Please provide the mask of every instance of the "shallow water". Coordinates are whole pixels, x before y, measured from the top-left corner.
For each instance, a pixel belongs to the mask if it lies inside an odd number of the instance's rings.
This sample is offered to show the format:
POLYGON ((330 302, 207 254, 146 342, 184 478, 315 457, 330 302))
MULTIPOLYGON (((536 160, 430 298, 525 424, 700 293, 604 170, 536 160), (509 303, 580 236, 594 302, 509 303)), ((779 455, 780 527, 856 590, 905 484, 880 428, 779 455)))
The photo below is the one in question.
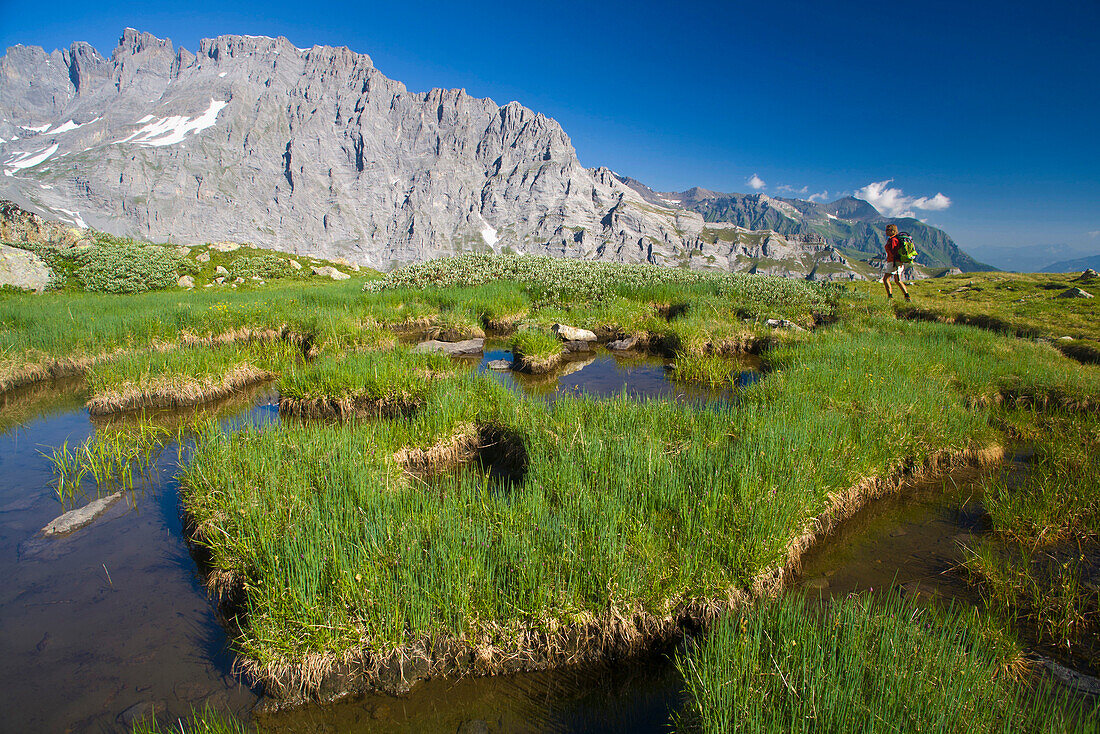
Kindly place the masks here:
MULTIPOLYGON (((35 539, 40 529, 61 513, 47 454, 67 440, 71 447, 94 433, 95 426, 83 408, 83 389, 78 382, 35 387, 36 394, 9 395, 3 415, 17 405, 24 422, 0 434, 0 578, 6 579, 0 591, 0 707, 5 731, 129 731, 119 717, 135 706, 153 704, 159 712, 175 718, 205 703, 246 717, 258 696, 233 677, 226 635, 205 592, 182 534, 174 471, 177 453, 173 446, 162 453, 153 482, 126 497, 89 526, 61 539, 35 539)), ((273 405, 251 393, 243 405, 225 407, 236 422, 263 422, 278 419, 273 405)), ((170 422, 171 414, 160 414, 160 420, 170 422)))
MULTIPOLYGON (((669 368, 673 360, 632 352, 612 352, 600 347, 590 353, 575 353, 557 369, 544 375, 531 375, 519 372, 490 369, 487 364, 496 360, 512 361, 513 355, 505 344, 486 341, 486 352, 480 358, 463 358, 482 372, 492 374, 508 387, 524 393, 553 399, 561 395, 583 395, 600 398, 616 397, 623 394, 634 399, 661 399, 697 405, 734 402, 736 397, 732 390, 717 390, 695 383, 672 380, 669 368)), ((750 354, 735 359, 743 365, 736 387, 746 387, 761 378, 759 359, 750 354)))

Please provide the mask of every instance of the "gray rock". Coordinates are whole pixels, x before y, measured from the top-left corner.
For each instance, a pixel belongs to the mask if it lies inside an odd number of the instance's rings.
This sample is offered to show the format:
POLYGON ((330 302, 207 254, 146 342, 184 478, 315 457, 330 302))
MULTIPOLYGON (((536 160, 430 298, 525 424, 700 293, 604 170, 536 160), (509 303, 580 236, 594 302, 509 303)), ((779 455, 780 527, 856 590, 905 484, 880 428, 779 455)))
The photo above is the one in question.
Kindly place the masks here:
POLYGON ((52 521, 43 528, 42 535, 49 537, 56 537, 73 532, 88 525, 105 512, 122 497, 123 493, 119 492, 93 501, 83 507, 67 512, 52 521))
POLYGON ((216 266, 214 271, 216 275, 225 276, 229 274, 227 269, 220 265, 216 266))
POLYGON ((506 371, 512 369, 512 362, 507 360, 499 359, 497 360, 493 360, 487 363, 487 367, 493 370, 506 371))
POLYGON ((573 341, 566 341, 562 344, 566 352, 587 352, 593 350, 595 342, 593 341, 571 340, 573 341))
POLYGON ((1078 287, 1074 287, 1060 294, 1057 298, 1092 298, 1095 297, 1091 294, 1078 287))
POLYGON ((1048 658, 1040 657, 1039 662, 1050 671, 1054 677, 1066 685, 1079 691, 1095 696, 1100 694, 1100 679, 1076 671, 1048 658))
POLYGON ((1082 272, 1082 274, 1075 280, 1084 280, 1098 277, 1097 276, 1097 271, 1091 268, 1088 268, 1082 272))
MULTIPOLYGON (((757 258, 784 259, 780 272, 806 278, 817 262, 834 264, 848 276, 824 268, 817 277, 856 277, 837 251, 808 236, 767 232, 765 236, 727 227, 717 239, 704 234, 704 216, 670 200, 648 199, 607 168, 584 168, 560 124, 515 102, 501 106, 458 89, 414 92, 376 70, 370 57, 342 48, 315 46, 303 52, 286 39, 228 35, 201 41, 196 54, 146 33, 127 28, 107 59, 83 42, 49 55, 40 48, 13 46, 0 61, 0 135, 11 139, 17 126, 68 125, 64 134, 25 134, 4 146, 0 194, 44 217, 85 223, 103 230, 161 242, 218 240, 209 247, 228 253, 244 242, 381 269, 463 251, 513 251, 562 257, 746 272, 757 258), (65 179, 81 185, 53 186, 58 172, 47 161, 64 159, 65 179), (18 162, 54 149, 40 164, 20 168, 18 162)), ((760 205, 791 217, 798 212, 784 201, 769 198, 760 205)))
POLYGON ((791 321, 784 319, 766 319, 765 324, 770 327, 777 328, 790 329, 796 331, 805 331, 805 329, 791 321))
POLYGON ((607 348, 612 351, 625 351, 633 349, 637 346, 637 339, 633 337, 630 337, 625 339, 615 340, 607 343, 607 348))
POLYGON ((177 282, 177 286, 184 288, 192 288, 196 285, 193 277, 189 275, 184 275, 179 278, 177 282))
POLYGON ((6 245, 0 245, 0 286, 9 286, 41 292, 48 286, 52 274, 45 262, 32 252, 6 245))
POLYGON ((594 332, 558 323, 555 323, 551 328, 552 333, 556 334, 563 342, 594 342, 597 338, 594 332))
POLYGON ((412 350, 415 352, 440 352, 451 355, 474 355, 482 353, 484 348, 484 339, 480 338, 476 338, 457 342, 446 342, 435 340, 431 340, 420 343, 412 350))
POLYGON ((215 278, 213 282, 218 285, 222 285, 225 281, 225 277, 223 276, 224 277, 219 277, 215 278))
POLYGON ((351 276, 338 270, 332 266, 324 266, 322 267, 313 267, 311 272, 315 275, 331 278, 333 280, 345 280, 350 278, 351 276))
POLYGON ((201 263, 205 263, 210 261, 211 257, 209 251, 204 251, 196 256, 196 260, 201 263))
POLYGON ((302 268, 301 263, 294 259, 289 259, 289 262, 293 270, 301 270, 302 268))

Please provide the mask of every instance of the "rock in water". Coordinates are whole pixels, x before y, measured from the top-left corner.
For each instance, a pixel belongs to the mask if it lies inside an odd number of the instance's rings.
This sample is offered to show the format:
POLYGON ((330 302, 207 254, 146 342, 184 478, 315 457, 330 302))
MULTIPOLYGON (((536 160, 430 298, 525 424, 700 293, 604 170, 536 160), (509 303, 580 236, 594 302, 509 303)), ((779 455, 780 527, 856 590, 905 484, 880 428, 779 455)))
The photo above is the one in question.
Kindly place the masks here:
POLYGON ((551 326, 551 331, 556 335, 564 342, 595 342, 597 338, 596 334, 590 330, 582 329, 558 323, 551 326))
POLYGON ((507 360, 500 359, 488 362, 487 367, 492 370, 505 371, 512 369, 512 363, 507 360))
POLYGON ((91 523, 98 517, 105 512, 122 497, 123 493, 119 492, 93 501, 83 507, 67 512, 54 520, 44 527, 41 533, 47 537, 54 537, 64 535, 75 531, 91 523))
POLYGON ((629 338, 611 341, 607 344, 607 348, 612 351, 625 351, 633 349, 637 346, 637 340, 634 336, 629 338))
POLYGON ((5 245, 0 245, 0 286, 9 286, 41 292, 48 286, 52 273, 48 266, 36 255, 29 251, 5 245))

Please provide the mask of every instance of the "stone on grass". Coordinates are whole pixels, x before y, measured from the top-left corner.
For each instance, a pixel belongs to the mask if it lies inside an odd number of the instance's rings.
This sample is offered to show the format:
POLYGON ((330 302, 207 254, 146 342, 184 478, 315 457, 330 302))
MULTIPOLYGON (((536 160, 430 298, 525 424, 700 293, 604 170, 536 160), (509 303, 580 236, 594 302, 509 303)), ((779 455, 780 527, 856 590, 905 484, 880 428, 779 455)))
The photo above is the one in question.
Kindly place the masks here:
POLYGON ((224 266, 218 265, 215 269, 215 274, 218 275, 224 276, 228 275, 228 271, 224 266))
POLYGON ((1091 268, 1088 268, 1082 272, 1082 274, 1075 280, 1082 280, 1089 279, 1097 277, 1097 272, 1091 268))
POLYGON ((211 258, 209 251, 204 251, 195 257, 197 261, 203 263, 209 262, 211 258))
POLYGON ((301 263, 294 259, 289 259, 289 263, 294 270, 301 270, 302 268, 301 263))
POLYGON ((67 512, 52 521, 43 528, 42 534, 47 537, 55 537, 73 532, 91 523, 98 517, 105 512, 122 497, 122 492, 118 492, 111 495, 93 501, 83 507, 67 512))
POLYGON ((457 342, 446 342, 435 340, 431 340, 420 343, 412 350, 415 352, 440 352, 451 355, 474 355, 482 353, 484 348, 484 339, 480 338, 476 338, 457 342))
POLYGON ((578 341, 587 342, 594 342, 597 338, 595 333, 591 331, 557 323, 551 327, 551 331, 560 338, 563 342, 574 342, 578 341))
POLYGON ((316 267, 312 268, 313 274, 324 277, 328 277, 334 280, 345 280, 350 278, 351 276, 338 270, 334 267, 330 266, 324 266, 322 267, 316 267))
POLYGON ((1092 298, 1095 297, 1091 294, 1078 287, 1074 287, 1057 296, 1059 298, 1092 298))
POLYGON ((184 275, 179 278, 177 282, 177 285, 182 288, 194 288, 195 282, 192 276, 188 275, 184 275))
POLYGON ((785 319, 767 319, 765 322, 766 325, 773 328, 778 328, 791 329, 797 331, 806 331, 804 329, 793 322, 785 319))
POLYGON ((224 284, 225 281, 225 277, 218 277, 214 279, 214 283, 219 285, 224 284))
POLYGON ((208 244, 208 248, 221 252, 231 252, 240 248, 240 244, 232 242, 226 242, 216 242, 208 244))

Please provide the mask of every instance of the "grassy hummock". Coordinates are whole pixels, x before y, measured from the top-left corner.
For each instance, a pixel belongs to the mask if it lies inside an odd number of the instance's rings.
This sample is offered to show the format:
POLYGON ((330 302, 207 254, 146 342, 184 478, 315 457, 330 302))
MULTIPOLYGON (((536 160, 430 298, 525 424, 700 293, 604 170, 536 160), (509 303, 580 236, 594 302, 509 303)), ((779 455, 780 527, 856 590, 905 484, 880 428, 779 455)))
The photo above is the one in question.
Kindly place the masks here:
POLYGON ((647 402, 562 398, 551 405, 519 397, 489 378, 472 373, 433 381, 414 416, 346 425, 285 425, 231 435, 214 432, 198 448, 183 477, 183 497, 198 541, 211 551, 213 585, 247 598, 247 620, 238 643, 247 668, 275 688, 310 691, 331 673, 354 669, 366 684, 397 689, 419 675, 454 671, 490 673, 603 658, 674 637, 686 620, 702 621, 756 593, 769 593, 811 541, 871 498, 896 487, 898 478, 939 457, 960 456, 999 440, 990 420, 993 403, 974 403, 973 394, 994 393, 1014 375, 1026 375, 1032 388, 1077 379, 1100 395, 1098 378, 1047 348, 968 328, 867 317, 838 325, 770 352, 768 379, 746 390, 735 411, 647 402), (485 459, 485 436, 507 436, 525 458, 522 479, 502 487, 468 467, 443 484, 409 468, 410 450, 444 476, 462 462, 493 475, 492 459, 485 459))
POLYGON ((1068 732, 1097 730, 1091 706, 1072 701, 1047 682, 1033 684, 1016 678, 1023 664, 1020 652, 1006 636, 972 610, 940 610, 920 607, 893 594, 849 598, 822 609, 796 597, 787 597, 755 609, 730 615, 717 624, 705 641, 693 644, 677 663, 686 681, 689 703, 679 722, 679 730, 721 734, 737 732, 965 732, 1068 732))

